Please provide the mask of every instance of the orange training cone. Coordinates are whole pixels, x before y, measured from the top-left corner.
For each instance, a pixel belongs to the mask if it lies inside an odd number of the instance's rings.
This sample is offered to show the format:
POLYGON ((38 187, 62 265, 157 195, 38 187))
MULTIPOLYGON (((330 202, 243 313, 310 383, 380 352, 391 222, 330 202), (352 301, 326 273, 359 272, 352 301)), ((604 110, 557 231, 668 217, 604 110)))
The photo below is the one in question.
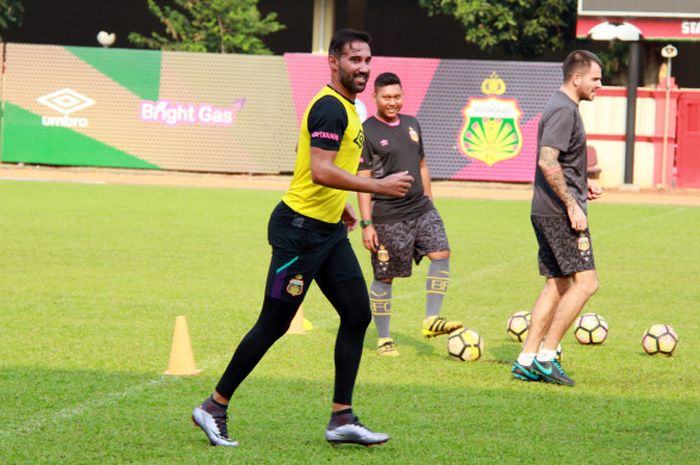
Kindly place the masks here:
POLYGON ((168 370, 163 374, 170 375, 180 376, 195 375, 202 371, 197 369, 195 363, 187 323, 185 316, 177 316, 176 319, 168 370))
POLYGON ((287 332, 287 334, 306 334, 306 331, 313 329, 312 325, 309 321, 304 318, 303 306, 300 305, 299 309, 293 319, 287 332))

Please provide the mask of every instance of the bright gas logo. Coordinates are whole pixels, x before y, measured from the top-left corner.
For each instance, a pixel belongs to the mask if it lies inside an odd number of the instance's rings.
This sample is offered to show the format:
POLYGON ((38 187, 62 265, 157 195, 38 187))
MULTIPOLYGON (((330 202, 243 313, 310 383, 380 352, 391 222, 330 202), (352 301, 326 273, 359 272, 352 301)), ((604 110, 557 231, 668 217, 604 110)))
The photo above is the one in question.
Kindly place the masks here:
POLYGON ((503 94, 506 88, 505 82, 494 72, 482 84, 482 91, 488 98, 471 98, 463 111, 465 122, 460 132, 459 141, 460 150, 464 155, 481 161, 491 166, 498 162, 516 157, 521 152, 523 143, 519 124, 521 112, 515 100, 498 98, 497 96, 503 94))
POLYGON ((47 126, 70 127, 87 127, 89 123, 88 119, 83 117, 76 117, 68 116, 76 112, 88 108, 96 103, 94 100, 76 91, 69 88, 64 88, 37 98, 37 102, 63 115, 64 116, 42 116, 42 125, 47 126))
POLYGON ((152 101, 148 100, 141 101, 140 106, 140 120, 148 122, 157 122, 168 126, 185 125, 207 125, 232 126, 235 122, 238 114, 244 105, 246 100, 244 98, 240 98, 227 107, 218 107, 214 105, 206 103, 198 104, 186 104, 174 103, 167 100, 152 101))

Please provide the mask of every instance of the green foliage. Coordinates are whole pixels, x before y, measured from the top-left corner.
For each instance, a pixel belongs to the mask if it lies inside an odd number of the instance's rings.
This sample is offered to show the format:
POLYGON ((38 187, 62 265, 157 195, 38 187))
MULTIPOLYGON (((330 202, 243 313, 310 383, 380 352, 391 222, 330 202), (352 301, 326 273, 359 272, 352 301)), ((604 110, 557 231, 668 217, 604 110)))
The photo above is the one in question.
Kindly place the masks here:
MULTIPOLYGON (((0 181, 0 400, 0 461, 4 464, 110 464, 411 465, 440 464, 697 464, 700 451, 697 434, 700 429, 700 352, 697 272, 700 207, 591 204, 593 243, 602 286, 585 308, 603 315, 611 326, 608 340, 599 347, 582 346, 568 333, 562 342, 564 368, 578 382, 574 388, 511 381, 509 369, 520 348, 506 336, 506 319, 516 310, 530 309, 544 282, 537 272, 536 243, 529 220, 529 201, 436 199, 449 235, 452 253, 450 284, 443 313, 477 330, 485 340, 485 355, 477 362, 457 362, 446 357, 446 338, 425 339, 419 332, 425 303, 426 262, 420 263, 411 278, 395 280, 392 331, 402 356, 391 360, 375 355, 376 329, 369 327, 354 400, 355 409, 367 426, 390 433, 393 439, 383 447, 328 447, 322 436, 329 414, 333 382, 333 349, 339 318, 314 284, 304 303, 305 316, 315 327, 304 336, 283 336, 240 387, 233 399, 229 432, 241 443, 237 449, 214 448, 189 421, 190 410, 213 390, 236 345, 258 317, 270 252, 266 239, 267 216, 281 196, 281 192, 0 181), (199 376, 165 377, 175 317, 186 315, 199 376), (653 323, 670 323, 681 337, 677 353, 671 358, 645 356, 640 344, 643 331, 653 323)), ((371 267, 358 230, 349 235, 368 279, 371 267)))
POLYGON ((258 0, 174 0, 179 9, 165 5, 161 7, 155 0, 148 0, 148 8, 161 22, 165 28, 165 36, 153 32, 149 38, 134 32, 127 37, 134 44, 145 48, 196 52, 210 52, 256 54, 272 54, 261 38, 267 35, 286 28, 283 24, 276 21, 276 13, 270 13, 262 18, 257 6, 258 0))
MULTIPOLYGON (((0 30, 6 29, 12 25, 21 25, 22 15, 24 10, 22 0, 0 0, 0 30)), ((2 36, 0 33, 0 40, 2 40, 2 36)))
POLYGON ((621 74, 626 74, 628 70, 629 60, 629 43, 616 40, 609 42, 606 48, 597 52, 596 53, 603 63, 603 78, 606 85, 620 85, 624 83, 621 78, 621 74))
POLYGON ((428 9, 430 15, 443 14, 454 17, 465 29, 465 40, 477 45, 483 50, 490 50, 496 47, 500 47, 510 54, 518 56, 536 56, 548 50, 554 51, 563 49, 568 39, 572 39, 574 35, 576 7, 576 0, 504 0, 496 2, 487 0, 419 0, 420 5, 428 9))

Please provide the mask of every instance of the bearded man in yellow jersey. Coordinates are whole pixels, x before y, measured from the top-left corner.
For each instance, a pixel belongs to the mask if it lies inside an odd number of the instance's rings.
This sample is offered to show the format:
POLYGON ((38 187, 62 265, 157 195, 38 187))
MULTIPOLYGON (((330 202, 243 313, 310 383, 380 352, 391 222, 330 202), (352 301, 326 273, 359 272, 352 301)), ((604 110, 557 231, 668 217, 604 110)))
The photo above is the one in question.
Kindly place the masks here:
POLYGON ((364 139, 362 125, 354 104, 356 95, 364 90, 369 78, 371 57, 369 34, 344 28, 336 32, 330 43, 328 61, 332 79, 312 100, 306 110, 301 125, 294 174, 289 189, 272 213, 268 226, 268 240, 273 248, 261 313, 256 323, 240 343, 212 395, 193 411, 192 419, 207 435, 212 445, 237 446, 238 442, 231 439, 227 431, 227 408, 234 391, 254 368, 268 350, 287 330, 313 280, 339 314, 340 322, 335 347, 335 380, 331 418, 326 428, 325 439, 332 444, 352 443, 367 446, 381 444, 389 440, 389 435, 372 431, 362 424, 352 410, 352 394, 360 361, 365 333, 371 319, 371 314, 367 288, 357 259, 347 237, 347 232, 355 228, 358 219, 347 201, 347 191, 365 192, 400 197, 405 196, 414 180, 407 172, 399 172, 381 179, 356 176, 364 139))

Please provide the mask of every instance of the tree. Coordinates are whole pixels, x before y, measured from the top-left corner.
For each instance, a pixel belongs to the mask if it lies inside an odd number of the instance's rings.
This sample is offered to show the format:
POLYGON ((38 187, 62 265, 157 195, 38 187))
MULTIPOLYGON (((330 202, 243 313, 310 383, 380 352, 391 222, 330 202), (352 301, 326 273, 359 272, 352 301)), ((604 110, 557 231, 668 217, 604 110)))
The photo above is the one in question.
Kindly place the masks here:
POLYGON ((276 21, 276 13, 269 13, 263 19, 257 7, 258 0, 172 0, 180 9, 158 5, 155 0, 148 0, 149 9, 165 27, 166 37, 153 31, 150 38, 134 32, 127 37, 135 45, 153 49, 206 52, 262 54, 272 54, 261 38, 271 33, 284 29, 284 25, 276 21))
POLYGON ((573 39, 576 13, 576 0, 419 0, 419 4, 428 10, 430 15, 443 14, 453 17, 465 27, 465 40, 477 45, 483 50, 491 50, 498 46, 512 55, 525 57, 539 55, 548 50, 556 51, 564 48, 567 39, 573 39))
MULTIPOLYGON (((0 30, 7 29, 11 24, 21 25, 22 16, 24 9, 23 10, 22 0, 0 0, 0 30)), ((0 40, 2 39, 2 35, 0 33, 0 40)))

